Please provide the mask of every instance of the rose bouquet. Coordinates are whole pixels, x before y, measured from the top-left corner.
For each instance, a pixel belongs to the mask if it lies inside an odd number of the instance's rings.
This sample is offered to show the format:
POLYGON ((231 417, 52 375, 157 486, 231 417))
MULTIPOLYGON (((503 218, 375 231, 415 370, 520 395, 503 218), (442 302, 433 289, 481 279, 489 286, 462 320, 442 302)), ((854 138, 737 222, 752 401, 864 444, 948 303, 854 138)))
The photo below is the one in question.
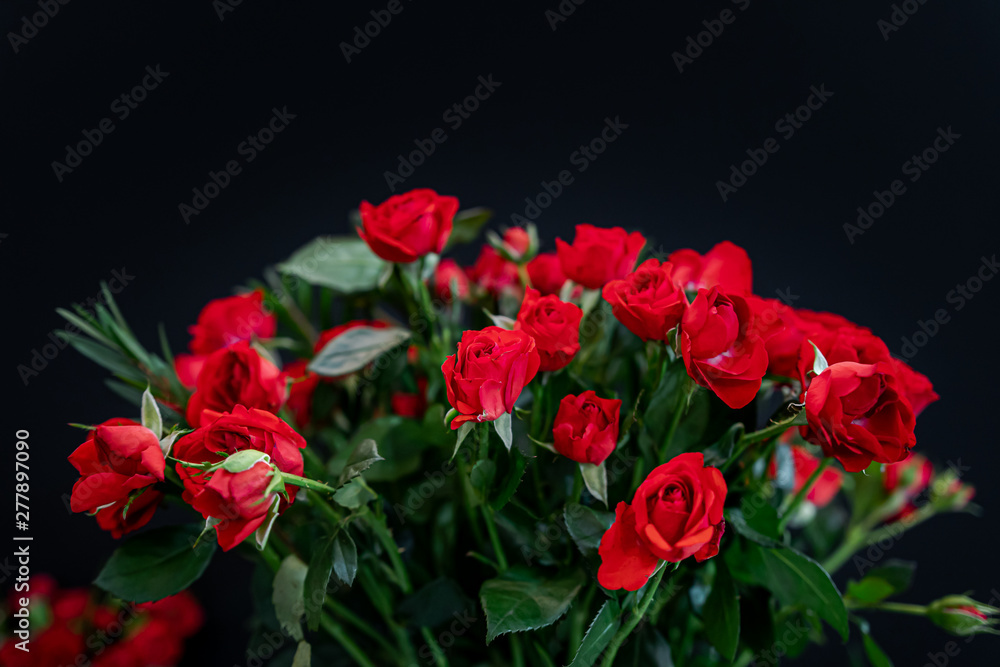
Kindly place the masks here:
POLYGON ((771 664, 825 641, 875 665, 891 664, 870 633, 868 611, 916 614, 960 636, 994 631, 996 607, 957 594, 921 606, 893 601, 911 582, 915 564, 886 557, 886 541, 939 513, 974 510, 962 469, 937 469, 915 450, 915 417, 938 397, 928 379, 894 357, 874 333, 837 315, 798 309, 753 294, 751 261, 741 248, 724 241, 704 254, 689 249, 657 254, 641 233, 579 225, 572 240, 555 239, 555 252, 541 253, 534 225, 492 232, 471 268, 445 256, 476 237, 491 215, 429 190, 415 190, 375 206, 364 201, 355 217, 358 236, 318 238, 231 296, 208 303, 191 329, 186 353, 174 355, 164 334, 154 354, 134 336, 109 294, 95 312, 60 310, 69 323, 68 343, 115 375, 108 386, 137 406, 137 419, 115 417, 88 430, 69 460, 80 473, 70 503, 122 541, 95 583, 130 604, 162 599, 191 586, 214 556, 255 558, 259 569, 247 586, 258 600, 248 661, 280 652, 293 664, 553 666, 771 664), (145 527, 168 502, 188 507, 191 524, 145 527), (842 588, 830 577, 849 562, 855 567, 842 588))

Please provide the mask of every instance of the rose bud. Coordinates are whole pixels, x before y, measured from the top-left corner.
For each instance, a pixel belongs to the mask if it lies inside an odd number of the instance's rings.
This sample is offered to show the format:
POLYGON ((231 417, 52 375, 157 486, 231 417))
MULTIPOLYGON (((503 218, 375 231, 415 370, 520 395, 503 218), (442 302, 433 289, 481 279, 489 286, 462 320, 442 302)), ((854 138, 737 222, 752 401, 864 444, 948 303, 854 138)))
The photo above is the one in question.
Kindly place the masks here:
POLYGON ((544 295, 559 295, 567 279, 562 270, 558 255, 554 253, 541 253, 527 263, 526 267, 531 286, 544 295))
POLYGON ((561 239, 556 239, 557 251, 563 273, 571 280, 589 289, 600 289, 610 281, 623 278, 632 271, 639 254, 645 244, 645 238, 638 232, 627 233, 622 227, 601 228, 586 224, 576 225, 575 237, 571 246, 561 239))
POLYGON ((446 303, 450 303, 456 298, 461 301, 467 300, 469 293, 469 280, 464 270, 452 259, 442 259, 435 268, 433 279, 433 292, 436 298, 446 303))
POLYGON ((503 295, 519 295, 521 290, 520 281, 517 265, 513 262, 503 258, 493 247, 488 245, 482 247, 479 257, 473 266, 468 269, 468 278, 485 292, 494 297, 499 297, 503 295))
MULTIPOLYGON (((966 510, 975 494, 975 488, 971 485, 962 483, 960 477, 952 467, 936 476, 931 486, 931 502, 937 511, 961 511, 966 510)), ((973 507, 974 514, 977 508, 973 507)))
MULTIPOLYGON (((806 500, 818 508, 824 507, 830 503, 840 490, 844 476, 840 470, 829 466, 821 472, 819 477, 807 493, 806 500)), ((807 448, 799 445, 789 445, 794 469, 794 478, 790 494, 798 493, 820 465, 820 459, 810 453, 807 448)), ((776 478, 778 473, 776 462, 772 460, 768 470, 772 478, 776 478)))
POLYGON ((728 486, 717 468, 704 466, 703 453, 697 452, 682 454, 655 468, 637 490, 631 505, 621 501, 617 506, 615 521, 600 541, 599 552, 602 561, 598 573, 598 582, 605 588, 611 590, 623 588, 632 592, 642 587, 655 570, 660 559, 678 563, 692 555, 699 562, 718 554, 720 540, 725 528, 723 509, 728 486))
POLYGON ((929 405, 941 397, 934 391, 932 383, 926 376, 914 370, 904 362, 897 359, 892 359, 894 370, 903 395, 910 402, 915 418, 929 405))
POLYGON ((723 241, 715 246, 703 256, 691 249, 681 249, 670 254, 667 261, 674 266, 673 276, 676 283, 689 292, 716 287, 729 294, 748 295, 752 292, 752 267, 750 259, 744 249, 728 241, 723 241))
POLYGON ((441 253, 452 231, 453 219, 458 209, 458 199, 448 196, 440 196, 431 189, 416 189, 403 194, 392 196, 382 204, 375 206, 364 200, 360 205, 361 225, 358 229, 359 236, 365 241, 374 253, 386 261, 398 263, 410 263, 430 253, 441 253))
POLYGON ((270 361, 261 356, 248 342, 244 341, 218 351, 209 356, 199 377, 196 390, 189 400, 186 413, 187 422, 194 428, 203 425, 203 411, 208 410, 218 413, 230 411, 236 404, 277 412, 287 399, 286 381, 280 370, 270 361))
POLYGON ((695 382, 711 390, 732 409, 742 408, 753 400, 761 386, 768 364, 765 342, 781 324, 761 319, 742 297, 723 294, 715 287, 701 290, 685 311, 681 323, 681 352, 689 375, 695 382))
POLYGON ((882 463, 895 463, 905 459, 916 442, 914 431, 915 422, 909 403, 902 399, 896 387, 889 363, 867 364, 842 362, 831 365, 814 378, 808 386, 804 399, 808 425, 801 427, 803 438, 822 447, 825 455, 837 458, 848 472, 859 472, 875 461, 882 463))
POLYGON ((962 636, 968 636, 980 633, 1000 634, 993 626, 999 621, 992 616, 1000 613, 1000 609, 992 606, 980 603, 965 595, 951 595, 932 602, 927 608, 927 617, 935 624, 953 635, 962 636))
POLYGON ((95 514, 99 525, 117 538, 148 523, 163 497, 163 493, 149 488, 164 478, 165 460, 159 439, 153 431, 129 419, 115 419, 107 421, 90 431, 86 440, 67 458, 82 476, 73 487, 70 505, 71 511, 95 514))
POLYGON ((442 368, 449 403, 460 413, 451 422, 451 429, 457 429, 466 421, 493 421, 505 413, 511 413, 522 390, 537 374, 541 360, 534 340, 528 333, 520 330, 510 331, 492 325, 480 331, 464 331, 456 354, 447 357, 442 368))
POLYGON ((931 482, 934 472, 933 464, 922 455, 914 452, 901 462, 886 466, 882 476, 883 486, 887 493, 895 495, 895 499, 901 508, 885 520, 887 524, 904 519, 913 514, 918 508, 914 501, 918 497, 927 489, 931 482))
POLYGON ((667 341, 668 333, 679 323, 688 304, 684 290, 674 282, 671 276, 673 268, 669 262, 661 263, 654 258, 644 262, 632 273, 620 280, 613 280, 604 286, 602 296, 611 306, 614 317, 630 331, 646 341, 653 340, 667 341))
POLYGON ((273 492, 267 497, 264 493, 274 473, 271 466, 284 473, 299 476, 303 475, 303 462, 300 450, 306 446, 305 440, 286 423, 270 412, 238 405, 231 412, 217 416, 214 420, 180 439, 174 446, 173 454, 180 462, 175 466, 184 486, 183 499, 208 519, 215 519, 214 525, 220 546, 227 552, 259 528, 267 529, 265 522, 284 512, 294 501, 296 487, 285 484, 285 498, 273 492), (259 452, 258 460, 244 462, 250 465, 220 467, 210 472, 184 464, 218 464, 239 453, 242 459, 251 452, 259 452))
POLYGON ((528 228, 516 227, 507 228, 501 237, 491 230, 487 232, 487 238, 489 242, 504 258, 519 264, 525 263, 535 255, 538 246, 537 231, 530 222, 528 228))
POLYGON ((212 300, 204 307, 198 317, 196 324, 189 327, 189 332, 193 337, 189 344, 190 354, 178 354, 175 359, 175 370, 181 383, 186 387, 193 388, 207 356, 218 350, 244 340, 272 338, 275 334, 277 323, 275 315, 266 311, 263 302, 263 291, 257 290, 246 294, 212 300))
POLYGON ((554 421, 554 446, 557 452, 579 463, 599 465, 615 450, 618 441, 621 400, 599 398, 593 390, 588 390, 578 396, 568 395, 562 399, 554 421))
POLYGON ((523 330, 533 337, 540 357, 540 371, 553 371, 561 369, 568 365, 579 350, 579 328, 583 313, 579 307, 573 304, 562 302, 557 296, 543 296, 536 290, 528 287, 514 326, 515 330, 523 330))

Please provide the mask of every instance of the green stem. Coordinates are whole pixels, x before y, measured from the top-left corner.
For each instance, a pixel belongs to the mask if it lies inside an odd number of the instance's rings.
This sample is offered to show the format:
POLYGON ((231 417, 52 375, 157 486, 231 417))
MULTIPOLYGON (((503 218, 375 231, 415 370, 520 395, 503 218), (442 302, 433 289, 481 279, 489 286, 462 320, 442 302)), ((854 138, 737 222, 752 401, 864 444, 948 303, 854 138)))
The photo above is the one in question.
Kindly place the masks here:
POLYGON ((854 609, 863 609, 885 611, 918 616, 926 616, 927 612, 927 607, 920 605, 892 602, 882 602, 873 604, 848 604, 849 608, 854 609))
POLYGON ((823 561, 822 566, 831 574, 835 573, 856 552, 862 547, 874 544, 884 539, 896 539, 904 532, 922 523, 935 514, 933 508, 929 504, 920 508, 915 514, 872 531, 867 521, 849 530, 843 543, 829 556, 823 561))
POLYGON ((520 636, 514 634, 510 634, 511 642, 511 648, 514 667, 524 667, 525 663, 524 660, 524 653, 520 636))
POLYGON ((683 416, 686 411, 686 403, 690 393, 691 382, 689 378, 681 389, 667 434, 662 447, 658 452, 658 463, 664 463, 666 455, 669 450, 678 427, 683 416))
POLYGON ((787 525, 815 483, 833 459, 830 457, 825 457, 820 463, 800 489, 794 496, 782 515, 778 525, 778 533, 783 533, 787 525))
POLYGON ((324 602, 324 606, 334 614, 349 624, 353 626, 378 643, 391 655, 396 651, 395 647, 385 639, 383 635, 379 633, 366 622, 355 614, 349 609, 332 598, 327 596, 324 602))
POLYGON ((327 501, 323 496, 315 491, 307 491, 309 502, 324 515, 328 519, 338 526, 343 518, 327 501))
POLYGON ((589 610, 596 588, 592 583, 588 586, 582 602, 574 609, 568 640, 567 655, 570 660, 575 656, 578 650, 585 632, 586 624, 589 617, 589 610))
POLYGON ((412 585, 406 568, 399 553, 399 549, 383 517, 376 517, 367 507, 361 514, 368 519, 373 531, 387 553, 400 584, 403 593, 407 595, 413 593, 412 585))
MULTIPOLYGON (((614 636, 605 652, 601 667, 612 667, 616 655, 621 646, 638 624, 648 609, 666 571, 671 566, 664 562, 659 570, 647 584, 647 590, 639 604, 630 616, 628 620, 618 631, 614 636)), ((675 563, 673 569, 677 568, 675 563)))
POLYGON ((500 540, 492 514, 493 510, 488 505, 484 504, 481 507, 489 536, 501 573, 508 569, 508 562, 500 540))
POLYGON ((366 654, 347 634, 341 626, 334 621, 329 616, 325 615, 321 615, 320 624, 332 637, 338 641, 357 664, 363 667, 375 667, 374 663, 369 660, 366 654))
POLYGON ((475 559, 489 566, 498 572, 502 571, 501 570, 499 564, 485 556, 475 551, 469 551, 466 555, 475 559))
POLYGON ((421 628, 421 632, 424 639, 434 658, 434 661, 437 667, 448 667, 448 662, 441 648, 438 644, 436 639, 429 628, 425 626, 421 628))

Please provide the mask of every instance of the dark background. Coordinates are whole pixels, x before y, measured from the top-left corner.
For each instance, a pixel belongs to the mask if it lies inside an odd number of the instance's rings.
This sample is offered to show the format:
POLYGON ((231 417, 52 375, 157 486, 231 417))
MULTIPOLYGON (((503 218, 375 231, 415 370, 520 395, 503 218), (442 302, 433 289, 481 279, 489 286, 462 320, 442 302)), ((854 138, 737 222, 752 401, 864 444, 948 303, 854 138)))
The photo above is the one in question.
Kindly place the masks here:
MULTIPOLYGON (((346 233, 348 212, 364 198, 376 203, 391 195, 383 175, 438 126, 449 136, 397 191, 424 186, 497 210, 499 226, 566 168, 576 179, 536 220, 547 248, 581 222, 639 228, 668 250, 688 246, 703 251, 724 238, 746 247, 754 261, 756 291, 767 297, 788 289, 796 306, 838 312, 882 335, 894 352, 941 308, 952 317, 912 360, 943 396, 919 418, 919 447, 940 465, 961 460, 987 514, 939 518, 903 537, 890 555, 920 560, 916 586, 903 600, 921 602, 971 589, 984 601, 1000 583, 994 567, 1000 502, 993 486, 997 308, 1000 283, 988 283, 959 311, 946 295, 1000 250, 995 203, 1000 6, 984 2, 927 2, 886 42, 876 23, 893 12, 888 2, 775 2, 718 0, 670 10, 657 3, 584 2, 553 31, 545 14, 559 3, 436 3, 403 0, 403 10, 347 64, 339 47, 387 3, 244 2, 220 19, 211 2, 70 2, 15 54, 6 36, 1 45, 3 169, 0 251, 5 300, 4 450, 11 451, 16 428, 32 432, 33 570, 53 572, 65 586, 87 584, 114 546, 87 518, 68 514, 61 500, 76 476, 64 459, 82 438, 66 422, 98 422, 130 409, 101 385, 103 371, 66 349, 25 385, 18 372, 61 323, 53 308, 92 298, 116 269, 134 276, 117 299, 139 337, 155 348, 156 322, 164 321, 176 350, 202 306, 321 233, 346 233), (177 208, 238 153, 237 146, 269 121, 274 106, 297 117, 203 212, 186 225, 177 208), (901 175, 902 164, 949 126, 962 137, 853 244, 842 227, 901 175), (724 204, 715 184, 772 136, 782 148, 724 204), (60 183, 50 165, 108 116, 117 128, 60 183), (734 22, 680 74, 671 57, 727 7, 736 12, 734 22), (170 74, 125 120, 115 119, 109 105, 157 65, 170 74), (629 125, 582 174, 570 162, 570 154, 599 134, 607 116, 629 125), (457 130, 447 126, 441 114, 474 91, 482 74, 502 84, 457 130), (834 95, 787 141, 773 126, 823 84, 834 95)), ((185 664, 235 664, 243 659, 249 565, 232 557, 217 558, 197 588, 211 619, 185 664)), ((873 632, 899 665, 922 665, 951 639, 920 619, 873 614, 873 632)), ((1000 643, 981 637, 950 659, 953 665, 992 664, 1000 643)), ((39 11, 33 2, 0 4, 1 32, 21 30, 21 17, 39 11)), ((845 653, 838 646, 809 654, 825 664, 845 664, 845 653)))

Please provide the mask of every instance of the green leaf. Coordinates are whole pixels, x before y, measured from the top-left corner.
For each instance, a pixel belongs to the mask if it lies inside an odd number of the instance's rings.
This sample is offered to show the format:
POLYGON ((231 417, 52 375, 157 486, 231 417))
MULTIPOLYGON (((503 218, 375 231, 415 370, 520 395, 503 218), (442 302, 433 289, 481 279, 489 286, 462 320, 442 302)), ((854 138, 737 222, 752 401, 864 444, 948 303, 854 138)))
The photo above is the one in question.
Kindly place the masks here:
POLYGON ((474 602, 466 596, 457 582, 450 577, 441 577, 426 585, 401 603, 397 608, 398 613, 407 620, 408 625, 434 627, 461 617, 462 613, 473 608, 474 602))
POLYGON ((311 284, 330 288, 344 294, 371 291, 377 287, 392 266, 374 254, 363 240, 353 237, 320 237, 298 250, 287 260, 278 266, 278 270, 288 275, 296 276, 311 284))
POLYGON ((590 667, 596 664, 601 654, 608 645, 621 624, 620 609, 618 603, 613 599, 609 599, 602 606, 592 621, 584 637, 574 658, 568 667, 590 667))
POLYGON ((519 448, 513 447, 510 452, 508 469, 502 485, 495 496, 490 502, 491 507, 495 510, 499 511, 510 501, 517 489, 522 479, 528 464, 528 460, 522 453, 519 448))
POLYGON ((303 585, 303 599, 307 624, 310 630, 314 631, 319 628, 323 608, 321 603, 313 604, 313 600, 319 601, 325 599, 327 587, 333 570, 334 560, 334 547, 339 534, 339 530, 321 542, 318 548, 313 551, 303 585))
POLYGON ((848 634, 848 614, 841 595, 827 572, 817 563, 808 557, 789 548, 766 548, 751 542, 746 542, 742 559, 747 570, 757 583, 771 590, 781 603, 787 606, 797 605, 814 611, 837 631, 846 642, 848 634))
POLYGON ((909 589, 917 566, 916 562, 897 559, 891 559, 886 561, 883 565, 873 568, 867 573, 866 577, 877 577, 886 582, 893 587, 894 594, 902 593, 909 589))
POLYGON ((778 548, 784 546, 775 539, 764 534, 749 525, 742 510, 735 508, 726 508, 724 511, 727 527, 731 527, 738 533, 749 540, 765 547, 774 548, 778 548))
POLYGON ((603 461, 600 465, 596 465, 581 463, 579 466, 582 477, 587 490, 607 507, 608 503, 607 496, 608 496, 607 487, 608 483, 607 478, 607 471, 603 461))
POLYGON ((141 418, 142 425, 150 430, 156 435, 157 439, 161 439, 163 432, 163 424, 161 415, 156 401, 147 385, 147 389, 142 393, 141 418))
POLYGON ((866 631, 862 637, 865 652, 872 666, 873 667, 894 667, 893 663, 888 656, 866 631))
POLYGON ((487 643, 492 642, 496 637, 506 633, 527 631, 550 625, 560 618, 566 612, 585 581, 585 574, 577 569, 550 579, 542 577, 538 572, 519 566, 512 568, 497 578, 485 581, 480 589, 480 598, 487 617, 487 643))
POLYGON ((356 545, 346 529, 340 531, 335 537, 333 544, 333 574, 341 584, 348 586, 353 584, 358 569, 358 558, 356 545))
MULTIPOLYGON (((56 312, 70 323, 78 328, 83 333, 93 338, 108 347, 114 347, 114 343, 108 338, 98 329, 85 319, 76 315, 65 309, 57 308, 56 312)), ((65 332, 69 335, 74 335, 67 332, 65 332)))
POLYGON ((473 208, 460 211, 454 216, 452 231, 446 245, 446 249, 458 244, 469 243, 475 240, 478 236, 482 227, 489 221, 493 214, 491 210, 484 208, 473 208))
POLYGON ((470 472, 470 482, 473 488, 476 489, 484 500, 489 497, 489 493, 496 475, 496 465, 491 459, 484 459, 479 461, 475 464, 470 472))
POLYGON ((860 581, 848 581, 846 595, 864 604, 874 604, 883 600, 893 594, 894 590, 893 586, 884 580, 877 577, 868 576, 860 581))
POLYGON ((471 421, 468 421, 461 424, 461 425, 457 430, 455 447, 450 460, 453 461, 458 452, 461 445, 471 432, 474 430, 475 422, 471 421))
POLYGON ((814 353, 813 373, 818 376, 829 367, 828 361, 816 345, 810 340, 809 342, 813 349, 814 353))
POLYGON ((723 657, 729 661, 733 660, 739 643, 740 621, 740 613, 737 589, 724 561, 717 562, 715 579, 702 612, 706 633, 709 639, 723 657))
POLYGON ((367 485, 362 478, 356 477, 340 488, 333 495, 333 500, 342 506, 351 509, 356 509, 376 498, 376 494, 367 485))
POLYGON ((508 451, 510 451, 513 443, 512 422, 511 413, 503 412, 497 419, 493 421, 494 428, 500 437, 508 451))
POLYGON ((589 557, 596 554, 602 537, 612 524, 615 516, 613 512, 599 512, 574 502, 566 506, 563 514, 567 529, 571 537, 583 555, 589 557))
POLYGON ((327 343, 308 365, 308 370, 322 376, 337 377, 349 374, 362 369, 370 363, 407 341, 411 335, 410 331, 397 327, 376 328, 365 326, 359 326, 346 331, 327 343))
POLYGON ((62 331, 57 331, 56 335, 68 343, 81 354, 111 372, 124 378, 145 384, 146 376, 127 360, 127 359, 120 351, 106 347, 92 340, 77 336, 72 336, 62 331))
POLYGON ((339 478, 339 484, 342 485, 362 473, 375 463, 386 460, 379 453, 375 440, 369 438, 361 441, 353 450, 339 478))
POLYGON ((304 638, 300 622, 306 607, 304 603, 304 587, 308 566, 296 556, 290 555, 283 560, 273 580, 272 601, 277 619, 282 629, 295 639, 300 641, 304 638))
POLYGON ((215 552, 216 544, 214 540, 202 540, 193 548, 202 527, 188 525, 157 528, 129 538, 114 552, 93 583, 122 600, 138 603, 158 600, 177 593, 185 589, 201 576, 215 552))
POLYGON ((704 458, 706 466, 720 467, 729 460, 733 453, 735 447, 745 431, 745 427, 740 421, 731 426, 721 438, 715 443, 704 450, 704 458))
POLYGON ((291 667, 311 667, 311 646, 306 640, 302 640, 298 643, 291 667))

